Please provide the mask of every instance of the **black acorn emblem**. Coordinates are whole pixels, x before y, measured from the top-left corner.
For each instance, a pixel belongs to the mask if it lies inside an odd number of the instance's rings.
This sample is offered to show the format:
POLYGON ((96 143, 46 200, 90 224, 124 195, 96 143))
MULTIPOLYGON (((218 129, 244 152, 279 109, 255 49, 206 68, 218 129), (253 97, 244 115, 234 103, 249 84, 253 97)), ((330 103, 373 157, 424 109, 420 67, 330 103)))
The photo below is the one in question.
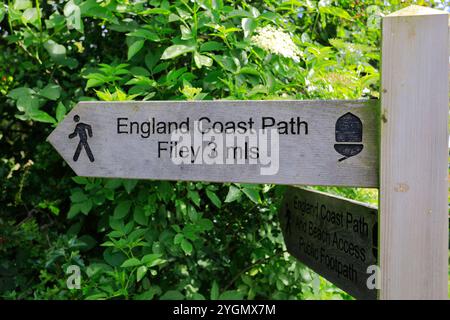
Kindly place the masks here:
POLYGON ((335 150, 344 157, 340 158, 339 161, 342 161, 350 157, 354 156, 358 154, 363 150, 362 137, 362 133, 363 129, 361 120, 355 115, 349 112, 345 114, 338 119, 336 123, 335 130, 336 143, 334 146, 335 150))

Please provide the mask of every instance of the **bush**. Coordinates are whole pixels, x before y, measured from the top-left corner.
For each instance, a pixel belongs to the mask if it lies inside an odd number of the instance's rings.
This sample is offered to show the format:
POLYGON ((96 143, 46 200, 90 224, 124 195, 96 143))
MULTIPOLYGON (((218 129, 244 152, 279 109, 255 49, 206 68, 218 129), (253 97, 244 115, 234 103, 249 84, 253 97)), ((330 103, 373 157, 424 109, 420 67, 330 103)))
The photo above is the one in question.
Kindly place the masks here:
MULTIPOLYGON (((353 99, 363 97, 378 97, 379 65, 380 15, 399 8, 400 4, 384 5, 384 1, 374 1, 369 5, 362 1, 223 1, 153 0, 147 1, 105 0, 36 1, 16 0, 0 2, 0 29, 2 36, 0 55, 0 142, 2 153, 0 175, 2 180, 0 202, 0 295, 5 298, 24 299, 207 299, 211 298, 264 299, 351 298, 287 255, 278 223, 277 212, 284 188, 272 185, 225 184, 73 178, 73 173, 44 139, 76 102, 90 100, 302 99, 353 99), (68 265, 78 265, 82 272, 81 290, 68 290, 66 284, 68 265), (283 49, 268 39, 271 32, 283 36, 289 45, 283 49)), ((372 191, 358 189, 327 188, 333 192, 375 202, 372 191)))

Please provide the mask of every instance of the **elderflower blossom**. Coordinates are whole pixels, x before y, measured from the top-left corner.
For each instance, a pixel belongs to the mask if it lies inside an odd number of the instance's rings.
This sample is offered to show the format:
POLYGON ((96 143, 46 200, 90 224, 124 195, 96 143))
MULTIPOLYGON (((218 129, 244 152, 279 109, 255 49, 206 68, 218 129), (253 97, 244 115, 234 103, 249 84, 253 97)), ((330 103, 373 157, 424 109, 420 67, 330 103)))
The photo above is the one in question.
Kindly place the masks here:
POLYGON ((263 28, 258 28, 254 31, 258 34, 252 36, 251 40, 253 44, 271 53, 283 56, 284 57, 293 59, 295 62, 299 62, 301 53, 300 51, 293 41, 289 34, 284 32, 280 29, 278 29, 272 26, 267 26, 263 28))

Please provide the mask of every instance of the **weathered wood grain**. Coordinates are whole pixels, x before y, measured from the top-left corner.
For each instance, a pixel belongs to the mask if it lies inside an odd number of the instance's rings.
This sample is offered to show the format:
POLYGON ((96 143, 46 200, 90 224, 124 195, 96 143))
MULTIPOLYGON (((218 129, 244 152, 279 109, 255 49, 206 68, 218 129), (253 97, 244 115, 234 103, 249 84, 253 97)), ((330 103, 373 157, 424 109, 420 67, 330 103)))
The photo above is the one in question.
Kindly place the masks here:
POLYGON ((342 289, 358 299, 377 299, 377 290, 368 288, 366 279, 373 274, 366 271, 369 266, 377 264, 377 209, 369 205, 319 192, 295 187, 288 187, 279 216, 285 242, 288 251, 303 263, 342 289))
POLYGON ((373 187, 378 186, 378 134, 379 104, 375 99, 363 101, 192 101, 188 102, 164 101, 140 102, 81 102, 71 111, 48 138, 50 142, 78 175, 92 177, 107 177, 149 179, 227 182, 268 183, 285 184, 358 186, 373 187), (135 134, 117 134, 117 119, 123 117, 133 121, 146 121, 153 117, 162 121, 184 121, 188 116, 191 122, 205 116, 209 117, 212 121, 247 121, 252 117, 255 123, 254 129, 260 129, 262 117, 272 117, 279 121, 288 121, 293 117, 299 117, 308 124, 308 133, 280 135, 279 146, 279 172, 274 175, 260 175, 261 166, 256 164, 231 164, 221 165, 189 164, 177 165, 171 162, 169 153, 165 153, 158 159, 158 141, 170 140, 170 134, 161 134, 143 138, 135 134), (344 143, 336 142, 335 127, 337 119, 349 112, 360 118, 362 125, 362 150, 356 155, 342 161, 343 156, 336 151, 334 145, 344 143), (73 132, 76 124, 72 118, 78 114, 82 122, 92 126, 93 136, 87 139, 96 161, 91 162, 82 149, 77 161, 72 160, 79 138, 68 139, 68 135, 73 132))
POLYGON ((447 202, 448 180, 447 176, 448 170, 447 122, 448 112, 448 16, 445 12, 417 6, 413 6, 407 9, 399 11, 383 19, 382 60, 382 113, 381 144, 380 219, 380 241, 381 299, 448 299, 448 206, 447 202))

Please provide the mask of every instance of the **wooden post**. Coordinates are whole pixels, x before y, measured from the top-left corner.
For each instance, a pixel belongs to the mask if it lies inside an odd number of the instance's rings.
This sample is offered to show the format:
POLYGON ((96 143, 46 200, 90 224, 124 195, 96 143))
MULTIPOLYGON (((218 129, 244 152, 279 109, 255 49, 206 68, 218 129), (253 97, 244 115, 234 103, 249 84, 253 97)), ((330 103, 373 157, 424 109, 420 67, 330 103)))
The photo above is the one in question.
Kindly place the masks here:
POLYGON ((447 299, 448 291, 448 206, 447 202, 448 182, 447 174, 448 166, 447 126, 448 110, 448 14, 442 11, 416 6, 411 6, 383 18, 382 57, 382 82, 380 193, 380 255, 381 290, 380 299, 447 299))

